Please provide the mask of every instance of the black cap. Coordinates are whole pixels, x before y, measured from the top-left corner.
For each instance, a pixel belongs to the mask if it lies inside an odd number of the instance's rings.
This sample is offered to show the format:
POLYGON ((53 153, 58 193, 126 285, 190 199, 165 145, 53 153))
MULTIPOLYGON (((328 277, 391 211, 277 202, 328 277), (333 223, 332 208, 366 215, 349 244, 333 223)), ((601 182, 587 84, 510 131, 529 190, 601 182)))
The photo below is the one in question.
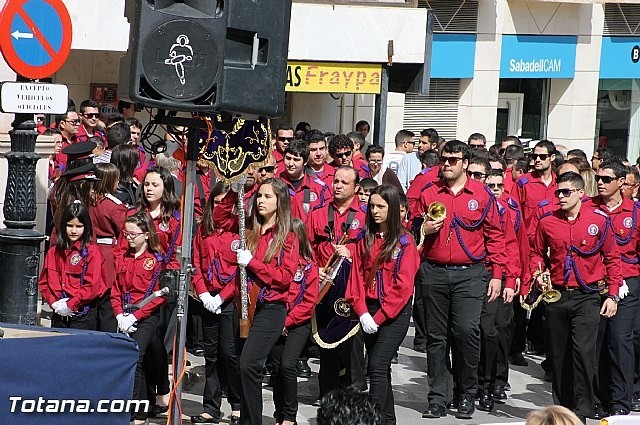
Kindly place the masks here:
POLYGON ((69 162, 74 160, 91 158, 93 154, 93 151, 97 146, 95 142, 87 141, 81 142, 76 142, 62 149, 62 153, 68 156, 68 160, 69 162))
POLYGON ((67 170, 60 176, 66 178, 70 181, 85 180, 97 180, 95 173, 96 169, 95 164, 91 163, 67 170))

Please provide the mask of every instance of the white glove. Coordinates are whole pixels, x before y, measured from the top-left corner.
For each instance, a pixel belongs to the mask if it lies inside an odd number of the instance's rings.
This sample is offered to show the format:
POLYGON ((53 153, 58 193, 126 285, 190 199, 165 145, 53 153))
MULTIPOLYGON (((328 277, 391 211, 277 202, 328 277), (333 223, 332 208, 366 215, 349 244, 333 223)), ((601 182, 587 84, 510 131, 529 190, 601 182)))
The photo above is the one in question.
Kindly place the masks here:
POLYGON ((378 329, 378 325, 375 322, 371 315, 367 312, 360 316, 360 323, 362 328, 365 333, 371 334, 376 333, 378 329))
POLYGON ((239 249, 237 252, 237 261, 240 266, 242 266, 246 267, 249 263, 253 257, 253 256, 249 250, 245 249, 246 250, 239 249))
POLYGON ((623 284, 619 287, 619 295, 620 299, 622 299, 627 295, 629 294, 629 288, 625 280, 623 280, 623 284))
POLYGON ((117 314, 116 318, 118 325, 118 329, 127 335, 136 331, 137 327, 134 326, 137 320, 133 314, 117 314))
POLYGON ((219 314, 220 307, 223 301, 219 295, 213 296, 208 292, 206 292, 199 295, 199 297, 202 302, 204 307, 209 311, 215 314, 219 314))
POLYGON ((70 298, 64 298, 54 303, 56 306, 54 309, 55 313, 61 316, 65 317, 73 315, 73 311, 67 306, 67 300, 70 298))

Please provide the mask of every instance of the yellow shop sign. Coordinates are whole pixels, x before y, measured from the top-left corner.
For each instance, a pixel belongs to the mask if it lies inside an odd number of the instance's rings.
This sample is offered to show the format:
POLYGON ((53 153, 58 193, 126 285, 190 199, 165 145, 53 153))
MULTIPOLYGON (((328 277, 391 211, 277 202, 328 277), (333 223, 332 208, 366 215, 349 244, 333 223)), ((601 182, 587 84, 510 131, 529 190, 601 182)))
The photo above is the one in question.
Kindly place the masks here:
POLYGON ((313 62, 289 62, 288 66, 285 90, 291 92, 319 92, 342 93, 368 93, 375 94, 380 93, 381 65, 374 64, 333 63, 313 62))

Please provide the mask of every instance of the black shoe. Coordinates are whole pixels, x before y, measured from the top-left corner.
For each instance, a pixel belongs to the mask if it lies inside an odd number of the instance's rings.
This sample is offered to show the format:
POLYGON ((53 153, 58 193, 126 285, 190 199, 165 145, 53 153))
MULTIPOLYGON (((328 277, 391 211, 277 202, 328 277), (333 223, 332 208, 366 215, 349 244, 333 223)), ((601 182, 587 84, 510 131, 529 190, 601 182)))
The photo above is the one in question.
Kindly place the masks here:
POLYGON ((491 395, 495 402, 502 403, 504 403, 507 399, 507 395, 503 386, 499 385, 496 385, 493 390, 491 395))
POLYGON ((231 415, 230 421, 230 425, 239 425, 239 416, 231 415))
POLYGON ((602 405, 598 404, 596 404, 594 408, 594 411, 592 415, 587 417, 591 419, 600 420, 608 416, 607 412, 605 410, 602 405))
POLYGON ((461 396, 458 405, 457 413, 455 415, 456 418, 461 419, 471 419, 475 411, 475 407, 474 400, 473 396, 463 395, 465 396, 461 396))
POLYGON ((160 415, 168 412, 168 410, 169 406, 162 406, 155 404, 157 405, 152 406, 149 411, 148 416, 154 418, 160 416, 160 415))
POLYGON ((415 344, 414 342, 413 350, 420 353, 426 353, 426 343, 419 343, 415 344))
POLYGON ((623 408, 617 407, 615 408, 611 408, 609 413, 609 417, 610 416, 629 415, 630 412, 623 408))
POLYGON ((637 396, 633 396, 630 405, 630 410, 634 412, 640 412, 640 397, 637 396))
POLYGON ((307 360, 298 359, 296 365, 296 371, 297 377, 302 377, 306 378, 311 377, 311 373, 312 373, 311 369, 307 363, 307 360))
POLYGON ((192 416, 191 419, 191 423, 196 425, 203 424, 218 424, 219 420, 212 418, 208 418, 201 415, 196 415, 198 416, 192 416))
POLYGON ((509 361, 512 365, 519 366, 528 366, 528 362, 527 361, 524 357, 522 353, 511 354, 509 361))
POLYGON ((486 393, 484 393, 480 396, 478 404, 478 409, 483 411, 490 412, 494 409, 494 401, 490 394, 486 393))
POLYGON ((203 357, 204 355, 204 349, 196 349, 193 351, 193 355, 199 357, 203 357))
POLYGON ((428 409, 423 412, 422 417, 425 418, 438 418, 445 417, 447 414, 445 407, 434 403, 429 404, 429 405, 428 409))
POLYGON ((315 399, 311 402, 312 406, 316 407, 320 407, 321 403, 321 399, 319 398, 315 399))
POLYGON ((393 357, 392 356, 391 364, 398 364, 398 355, 397 351, 393 357))

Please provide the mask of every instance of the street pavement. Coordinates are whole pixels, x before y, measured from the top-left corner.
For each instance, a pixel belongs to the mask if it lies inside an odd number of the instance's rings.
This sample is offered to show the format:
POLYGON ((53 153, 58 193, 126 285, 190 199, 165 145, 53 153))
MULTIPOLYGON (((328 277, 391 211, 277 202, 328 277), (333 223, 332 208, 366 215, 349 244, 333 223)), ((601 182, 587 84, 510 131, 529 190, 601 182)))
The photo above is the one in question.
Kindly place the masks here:
MULTIPOLYGON (((399 351, 398 364, 392 366, 392 377, 398 425, 469 425, 482 424, 523 423, 529 411, 552 404, 551 384, 543 380, 544 373, 540 365, 543 358, 538 356, 525 356, 530 364, 526 367, 512 367, 510 377, 511 391, 507 393, 509 398, 505 404, 496 404, 495 411, 488 413, 476 410, 473 420, 460 420, 455 418, 451 411, 447 417, 438 419, 424 419, 420 416, 427 406, 426 355, 412 350, 413 342, 413 328, 412 326, 399 351)), ((201 413, 204 366, 204 359, 189 354, 188 358, 191 363, 182 399, 182 406, 185 424, 190 423, 188 416, 201 413)), ((318 393, 317 374, 319 363, 317 359, 312 359, 308 362, 314 372, 310 379, 299 378, 299 411, 297 421, 299 425, 316 425, 316 417, 317 407, 311 406, 318 393)), ((268 425, 274 424, 272 389, 265 385, 263 387, 263 424, 268 425)), ((230 407, 225 400, 222 407, 225 416, 221 423, 229 423, 230 407)), ((150 419, 150 423, 165 424, 167 418, 150 419)), ((598 421, 588 419, 588 425, 598 425, 598 421)), ((637 418, 640 424, 640 413, 637 418)))

